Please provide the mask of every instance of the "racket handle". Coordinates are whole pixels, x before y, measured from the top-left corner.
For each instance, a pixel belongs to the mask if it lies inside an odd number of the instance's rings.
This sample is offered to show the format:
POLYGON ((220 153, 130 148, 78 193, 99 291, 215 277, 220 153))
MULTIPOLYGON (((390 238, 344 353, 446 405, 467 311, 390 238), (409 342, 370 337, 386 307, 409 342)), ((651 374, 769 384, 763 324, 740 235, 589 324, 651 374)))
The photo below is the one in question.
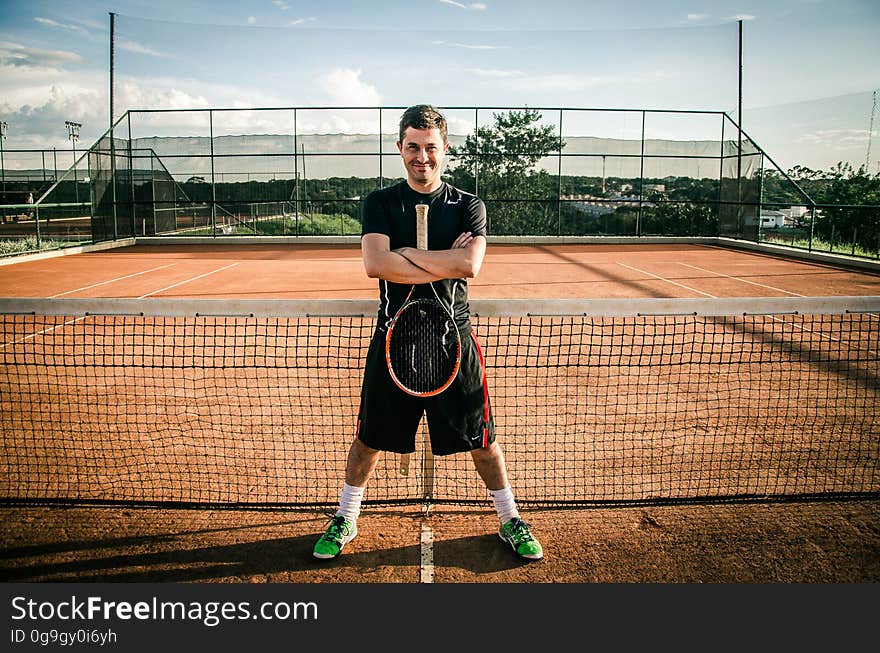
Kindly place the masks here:
POLYGON ((417 248, 423 250, 428 250, 428 205, 424 204, 419 204, 415 206, 416 214, 416 234, 417 248))

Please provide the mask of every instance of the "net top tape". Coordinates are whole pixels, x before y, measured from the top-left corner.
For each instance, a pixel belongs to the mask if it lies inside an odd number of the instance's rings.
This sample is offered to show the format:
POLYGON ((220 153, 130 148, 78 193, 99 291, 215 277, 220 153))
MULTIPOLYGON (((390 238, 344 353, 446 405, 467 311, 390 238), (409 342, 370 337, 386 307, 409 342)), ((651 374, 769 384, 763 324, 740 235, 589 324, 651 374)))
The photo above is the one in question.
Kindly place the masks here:
MULTIPOLYGON (((661 298, 639 299, 479 299, 470 301, 471 313, 477 317, 580 316, 601 317, 680 316, 735 316, 739 315, 880 313, 880 296, 822 296, 814 297, 661 298)), ((98 315, 122 315, 164 317, 244 317, 267 318, 341 317, 374 317, 379 307, 376 300, 348 299, 293 300, 279 299, 175 299, 92 298, 84 299, 0 298, 0 315, 22 314, 75 316, 98 315)))

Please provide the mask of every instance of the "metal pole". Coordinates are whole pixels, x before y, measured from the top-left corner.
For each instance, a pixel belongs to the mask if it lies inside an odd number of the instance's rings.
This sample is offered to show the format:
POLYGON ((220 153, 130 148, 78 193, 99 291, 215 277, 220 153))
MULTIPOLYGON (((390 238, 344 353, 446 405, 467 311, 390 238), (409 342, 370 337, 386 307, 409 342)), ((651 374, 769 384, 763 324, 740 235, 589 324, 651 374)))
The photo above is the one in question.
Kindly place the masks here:
MULTIPOLYGON (((474 144, 475 151, 474 154, 474 173, 475 187, 474 194, 479 196, 479 182, 480 160, 479 126, 479 108, 475 108, 475 121, 474 144)), ((491 213, 487 212, 487 235, 492 233, 491 229, 492 223, 491 213)))
POLYGON ((209 110, 209 135, 211 171, 211 222, 212 236, 216 237, 216 197, 215 172, 213 134, 213 110, 209 110))
POLYGON ((306 167, 306 162, 305 155, 304 144, 302 144, 301 149, 303 172, 303 185, 305 192, 305 200, 307 208, 310 218, 313 223, 313 217, 311 214, 311 205, 309 201, 308 184, 307 180, 306 167))
MULTIPOLYGON (((2 180, 2 203, 6 204, 5 171, 5 163, 3 157, 3 142, 6 137, 8 125, 5 121, 0 121, 0 180, 2 180)), ((4 209, 3 216, 3 220, 5 223, 6 214, 4 209)))
POLYGON ((378 109, 379 113, 379 186, 380 188, 384 186, 383 179, 383 154, 382 129, 382 111, 381 107, 378 109))
POLYGON ((115 65, 114 61, 115 41, 115 14, 110 11, 110 59, 109 82, 109 96, 110 128, 109 132, 110 140, 111 172, 111 190, 112 206, 113 236, 114 240, 118 239, 117 211, 116 180, 115 141, 113 130, 114 124, 114 75, 115 65))
POLYGON ((724 203, 725 194, 724 189, 725 151, 725 143, 724 139, 725 133, 725 115, 722 115, 721 122, 721 129, 720 140, 721 146, 719 162, 720 160, 718 195, 718 201, 716 213, 717 218, 716 223, 716 233, 712 235, 722 236, 722 222, 726 217, 726 211, 724 203))
POLYGON ((643 195, 644 177, 645 136, 646 111, 642 111, 641 143, 640 166, 639 200, 636 225, 636 236, 641 236, 642 199, 643 195))
POLYGON ((743 126, 742 113, 742 76, 743 67, 742 50, 743 20, 739 20, 738 25, 738 125, 737 177, 738 187, 737 220, 738 237, 743 237, 742 174, 742 130, 743 126))
POLYGON ((78 181, 76 163, 76 151, 75 146, 79 136, 79 132, 81 127, 81 123, 69 121, 64 121, 68 131, 68 137, 72 144, 75 190, 76 201, 78 204, 78 181))
POLYGON ((760 169, 759 173, 760 177, 757 213, 757 218, 758 222, 757 229, 757 237, 756 242, 763 242, 763 223, 762 219, 764 187, 764 157, 762 153, 760 157, 760 169))
POLYGON ((563 109, 560 109, 559 114, 559 144, 558 167, 557 202, 557 235, 561 235, 561 231, 562 213, 561 209, 562 205, 562 147, 563 125, 563 109))
POLYGON ((35 229, 36 245, 36 249, 39 250, 41 249, 41 237, 39 223, 39 204, 37 204, 34 211, 35 229))
POLYGON ((110 11, 110 33, 109 88, 109 115, 111 134, 112 139, 112 131, 114 120, 114 47, 115 25, 115 14, 110 11))
MULTIPOLYGON (((134 176, 133 153, 133 146, 131 127, 131 115, 128 111, 127 116, 128 148, 129 187, 131 206, 131 223, 132 235, 136 235, 136 225, 137 223, 136 212, 134 176)), ((145 231, 145 227, 142 227, 142 231, 145 231)), ((152 175, 151 182, 152 184, 152 175)))
POLYGON ((299 185, 299 162, 298 145, 297 122, 297 110, 294 109, 293 117, 294 141, 294 161, 295 167, 294 196, 296 235, 300 236, 300 216, 301 212, 300 208, 299 185))

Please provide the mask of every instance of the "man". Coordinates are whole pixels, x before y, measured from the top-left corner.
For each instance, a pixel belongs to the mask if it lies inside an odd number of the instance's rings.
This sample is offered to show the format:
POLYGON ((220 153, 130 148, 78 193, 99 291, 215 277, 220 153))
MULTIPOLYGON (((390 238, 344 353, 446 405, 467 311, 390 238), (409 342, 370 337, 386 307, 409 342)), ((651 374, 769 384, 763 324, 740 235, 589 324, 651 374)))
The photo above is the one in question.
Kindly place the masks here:
POLYGON ((357 521, 366 484, 383 450, 403 454, 415 451, 415 435, 423 412, 427 417, 433 455, 470 452, 476 468, 489 491, 500 520, 499 536, 521 557, 534 560, 543 557, 542 547, 532 534, 529 525, 520 518, 508 479, 502 448, 496 441, 480 346, 470 327, 466 279, 477 277, 486 251, 486 213, 483 201, 444 182, 441 177, 448 145, 446 119, 431 105, 416 105, 406 110, 400 119, 398 147, 407 175, 406 181, 370 193, 364 201, 361 249, 367 276, 379 279, 380 303, 377 326, 365 362, 357 435, 349 451, 338 511, 323 536, 315 544, 313 554, 318 559, 334 559, 357 534, 357 521), (441 301, 453 307, 462 342, 462 363, 455 381, 442 393, 429 399, 411 397, 392 382, 383 354, 387 328, 414 283, 426 297, 432 281, 441 301), (416 250, 415 204, 429 204, 428 250, 416 250))

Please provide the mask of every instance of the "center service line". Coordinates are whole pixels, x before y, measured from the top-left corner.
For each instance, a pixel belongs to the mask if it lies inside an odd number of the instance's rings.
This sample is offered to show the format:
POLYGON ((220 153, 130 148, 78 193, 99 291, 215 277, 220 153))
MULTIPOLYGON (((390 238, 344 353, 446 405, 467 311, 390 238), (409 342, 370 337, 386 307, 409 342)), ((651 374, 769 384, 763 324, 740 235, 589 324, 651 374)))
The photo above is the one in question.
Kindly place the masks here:
POLYGON ((434 573, 433 546, 433 532, 423 519, 421 527, 421 546, 420 583, 433 583, 434 573))
POLYGON ((173 288, 208 276, 235 266, 240 264, 237 262, 211 271, 179 282, 166 287, 159 289, 138 297, 139 300, 173 288))
POLYGON ((679 287, 711 298, 718 298, 717 296, 710 294, 665 278, 635 267, 627 265, 621 262, 617 262, 618 265, 640 273, 645 274, 654 278, 679 287))

